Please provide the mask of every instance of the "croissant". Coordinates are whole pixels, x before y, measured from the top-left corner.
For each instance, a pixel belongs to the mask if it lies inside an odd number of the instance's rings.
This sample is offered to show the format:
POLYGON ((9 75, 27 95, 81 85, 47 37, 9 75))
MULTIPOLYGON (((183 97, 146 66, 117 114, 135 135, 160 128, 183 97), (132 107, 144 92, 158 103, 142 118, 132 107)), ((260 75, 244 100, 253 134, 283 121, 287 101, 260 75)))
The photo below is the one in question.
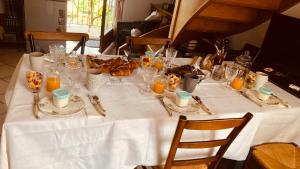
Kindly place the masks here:
POLYGON ((119 68, 115 69, 110 72, 112 76, 128 76, 132 73, 131 69, 122 68, 119 68))
POLYGON ((103 73, 110 73, 111 69, 112 70, 110 65, 106 64, 102 64, 99 68, 100 72, 103 73))
POLYGON ((129 61, 130 67, 130 69, 135 69, 139 67, 139 62, 135 61, 129 61))

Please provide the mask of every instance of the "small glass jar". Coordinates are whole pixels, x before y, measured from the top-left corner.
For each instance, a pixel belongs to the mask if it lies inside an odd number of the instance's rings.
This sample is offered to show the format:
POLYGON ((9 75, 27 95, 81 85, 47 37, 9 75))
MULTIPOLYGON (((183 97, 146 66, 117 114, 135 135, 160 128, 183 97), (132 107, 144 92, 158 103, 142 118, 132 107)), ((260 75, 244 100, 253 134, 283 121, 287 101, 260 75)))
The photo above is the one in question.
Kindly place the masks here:
POLYGON ((158 72, 162 70, 163 70, 164 66, 164 63, 162 58, 160 57, 154 57, 153 60, 153 67, 155 67, 158 71, 158 72))
POLYGON ((256 77, 255 73, 254 73, 250 71, 246 73, 245 78, 245 87, 248 89, 252 89, 254 86, 254 84, 256 77))
POLYGON ((167 90, 171 92, 174 92, 179 84, 180 84, 180 77, 177 77, 177 76, 173 74, 169 74, 167 78, 167 90))
POLYGON ((190 98, 191 98, 191 96, 188 92, 184 91, 179 91, 177 92, 176 93, 176 105, 180 107, 184 107, 188 106, 190 98))
POLYGON ((57 90, 53 90, 52 93, 53 99, 53 103, 55 106, 60 108, 65 107, 68 105, 69 101, 70 94, 67 90, 63 89, 55 89, 57 90))
POLYGON ((141 55, 141 59, 140 63, 141 61, 141 66, 144 67, 148 67, 152 66, 152 56, 146 55, 142 56, 141 55))
POLYGON ((252 59, 250 55, 250 52, 249 51, 245 51, 245 53, 235 58, 235 63, 238 68, 242 70, 251 69, 252 65, 252 59))
POLYGON ((213 67, 212 78, 213 79, 217 81, 218 81, 222 79, 223 79, 225 71, 224 67, 221 65, 216 65, 213 67))
POLYGON ((258 94, 258 98, 263 101, 264 101, 268 100, 272 93, 272 90, 268 88, 264 87, 261 87, 258 92, 260 92, 258 94))

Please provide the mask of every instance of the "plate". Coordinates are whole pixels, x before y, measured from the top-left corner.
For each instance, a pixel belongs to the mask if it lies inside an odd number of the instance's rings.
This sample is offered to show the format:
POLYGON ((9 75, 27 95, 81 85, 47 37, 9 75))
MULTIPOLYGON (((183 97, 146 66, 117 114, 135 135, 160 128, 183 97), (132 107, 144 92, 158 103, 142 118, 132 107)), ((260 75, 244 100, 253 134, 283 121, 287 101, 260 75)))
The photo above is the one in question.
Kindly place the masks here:
POLYGON ((254 100, 254 101, 260 103, 258 104, 267 105, 281 105, 281 104, 280 100, 272 95, 270 96, 268 100, 264 101, 260 99, 259 100, 258 93, 259 95, 258 91, 254 90, 248 90, 244 93, 247 95, 254 100))
POLYGON ((175 104, 175 99, 177 98, 173 97, 173 98, 168 97, 164 97, 163 100, 164 104, 169 108, 174 111, 180 113, 193 113, 197 112, 201 110, 201 108, 197 102, 193 99, 190 99, 189 104, 185 107, 180 107, 175 104))
POLYGON ((55 116, 65 116, 74 114, 81 111, 85 106, 85 104, 83 100, 78 96, 71 96, 69 102, 69 104, 65 107, 59 108, 53 105, 52 98, 50 97, 45 97, 41 99, 40 100, 38 106, 40 111, 45 114, 55 116))

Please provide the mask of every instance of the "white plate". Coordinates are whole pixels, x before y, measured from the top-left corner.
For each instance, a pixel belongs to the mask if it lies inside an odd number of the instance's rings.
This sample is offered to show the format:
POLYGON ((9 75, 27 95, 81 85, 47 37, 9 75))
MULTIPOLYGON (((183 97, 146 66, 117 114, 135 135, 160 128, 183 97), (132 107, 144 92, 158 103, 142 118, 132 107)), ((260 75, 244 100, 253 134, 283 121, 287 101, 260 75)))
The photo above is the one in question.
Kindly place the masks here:
POLYGON ((175 97, 169 98, 171 97, 164 97, 163 100, 164 104, 169 108, 174 111, 180 113, 193 113, 198 112, 202 110, 198 103, 193 99, 190 99, 189 103, 188 105, 184 107, 180 107, 175 104, 175 97))
POLYGON ((74 114, 80 112, 85 106, 85 104, 83 100, 78 96, 71 96, 69 102, 69 103, 66 107, 60 108, 57 107, 53 105, 52 98, 48 97, 43 97, 45 98, 40 99, 38 106, 40 111, 44 113, 45 114, 55 116, 65 116, 74 114))
POLYGON ((244 93, 246 94, 250 97, 254 99, 257 102, 263 105, 281 105, 281 104, 280 100, 277 100, 279 99, 271 95, 268 100, 264 101, 260 99, 259 99, 258 95, 259 93, 255 90, 248 90, 244 93))

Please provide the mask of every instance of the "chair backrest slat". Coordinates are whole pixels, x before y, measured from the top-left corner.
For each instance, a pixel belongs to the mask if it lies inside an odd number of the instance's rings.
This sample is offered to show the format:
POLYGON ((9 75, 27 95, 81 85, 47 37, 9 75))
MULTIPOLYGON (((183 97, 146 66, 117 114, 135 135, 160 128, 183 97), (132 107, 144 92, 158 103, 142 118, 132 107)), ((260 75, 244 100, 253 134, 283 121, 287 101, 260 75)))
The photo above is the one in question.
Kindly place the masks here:
POLYGON ((26 32, 25 34, 25 38, 28 39, 28 35, 33 35, 34 39, 36 40, 40 40, 57 41, 80 41, 84 36, 88 41, 89 35, 85 33, 80 33, 62 32, 42 32, 36 31, 38 32, 33 31, 31 32, 26 32))
POLYGON ((215 147, 224 145, 228 143, 228 140, 227 139, 223 139, 221 140, 217 140, 207 141, 191 142, 180 142, 178 146, 178 148, 192 149, 207 148, 215 147))
POLYGON ((243 121, 243 119, 221 119, 223 120, 218 120, 210 121, 212 120, 196 121, 188 121, 185 126, 185 129, 194 130, 218 130, 223 129, 236 127, 240 125, 243 121))
POLYGON ((81 47, 81 54, 84 54, 85 42, 89 39, 89 35, 85 33, 80 33, 62 32, 50 32, 32 31, 27 31, 29 32, 25 32, 25 39, 29 41, 30 49, 31 47, 31 52, 34 52, 35 50, 35 40, 55 41, 79 41, 79 42, 72 51, 76 51, 77 50, 81 47))
POLYGON ((241 131, 252 118, 254 116, 250 113, 248 113, 241 118, 220 119, 210 120, 187 120, 185 116, 180 116, 176 131, 173 139, 164 169, 171 169, 173 165, 187 166, 197 164, 208 164, 210 169, 216 169, 218 166, 222 157, 231 144, 241 131), (188 142, 180 142, 183 133, 184 129, 191 130, 213 130, 211 131, 228 129, 229 128, 233 128, 232 130, 225 139, 215 140, 202 141, 188 142), (220 147, 216 154, 212 156, 205 158, 198 159, 174 160, 176 153, 178 148, 190 149, 195 148, 195 149, 204 148, 208 148, 217 147, 220 146, 220 147))

